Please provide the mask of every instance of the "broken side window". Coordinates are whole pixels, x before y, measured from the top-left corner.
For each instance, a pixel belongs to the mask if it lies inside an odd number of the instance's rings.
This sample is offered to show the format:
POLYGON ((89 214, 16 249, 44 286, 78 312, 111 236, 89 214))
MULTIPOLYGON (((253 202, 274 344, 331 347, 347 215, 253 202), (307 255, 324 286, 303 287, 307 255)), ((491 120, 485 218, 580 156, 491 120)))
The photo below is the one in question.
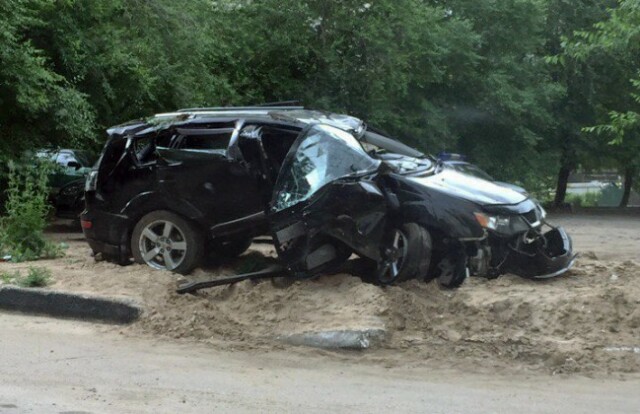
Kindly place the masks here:
POLYGON ((165 148, 170 148, 176 140, 177 136, 174 131, 170 130, 166 130, 158 133, 158 136, 156 137, 155 144, 156 147, 165 148))
POLYGON ((179 149, 194 150, 223 151, 227 149, 230 137, 223 135, 211 135, 209 136, 187 136, 183 138, 181 148, 179 149))
POLYGON ((181 136, 177 149, 184 150, 224 155, 225 156, 234 128, 222 128, 200 129, 188 129, 184 128, 177 131, 181 136))
POLYGON ((167 136, 162 139, 162 146, 158 140, 156 144, 157 155, 166 160, 178 161, 195 160, 205 161, 213 159, 226 158, 229 144, 235 128, 230 127, 214 128, 200 128, 175 128, 171 137, 167 136))
POLYGON ((153 137, 147 136, 148 137, 137 138, 133 140, 132 144, 133 150, 135 157, 139 164, 146 164, 155 161, 155 153, 153 150, 153 137))

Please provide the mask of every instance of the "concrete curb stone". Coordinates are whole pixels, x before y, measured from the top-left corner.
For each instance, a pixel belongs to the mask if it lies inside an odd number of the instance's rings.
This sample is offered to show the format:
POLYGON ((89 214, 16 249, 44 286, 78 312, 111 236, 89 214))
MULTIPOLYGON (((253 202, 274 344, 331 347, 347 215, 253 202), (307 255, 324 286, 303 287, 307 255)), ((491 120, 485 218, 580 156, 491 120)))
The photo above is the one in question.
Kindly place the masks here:
POLYGON ((38 288, 22 288, 10 285, 0 286, 0 310, 13 311, 31 314, 44 315, 56 317, 71 318, 94 321, 122 324, 132 323, 139 318, 143 311, 142 307, 132 300, 97 296, 38 288))
POLYGON ((301 346, 306 346, 319 348, 340 349, 366 349, 380 342, 385 338, 387 333, 385 329, 379 328, 366 328, 362 329, 324 330, 284 335, 277 337, 281 341, 292 345, 301 346))

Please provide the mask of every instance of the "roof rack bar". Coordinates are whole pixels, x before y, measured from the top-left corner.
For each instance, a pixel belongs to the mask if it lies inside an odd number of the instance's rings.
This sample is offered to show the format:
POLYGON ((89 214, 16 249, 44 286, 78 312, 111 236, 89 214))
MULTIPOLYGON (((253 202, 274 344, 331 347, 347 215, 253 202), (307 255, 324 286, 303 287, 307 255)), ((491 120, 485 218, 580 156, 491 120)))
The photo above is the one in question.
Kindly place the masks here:
POLYGON ((179 109, 175 112, 205 112, 207 111, 216 112, 252 111, 251 110, 257 111, 280 110, 301 110, 305 108, 302 106, 244 106, 240 107, 203 107, 185 108, 179 109))
POLYGON ((263 103, 256 106, 263 107, 268 107, 295 106, 303 106, 303 104, 301 100, 287 100, 283 101, 279 101, 263 103))

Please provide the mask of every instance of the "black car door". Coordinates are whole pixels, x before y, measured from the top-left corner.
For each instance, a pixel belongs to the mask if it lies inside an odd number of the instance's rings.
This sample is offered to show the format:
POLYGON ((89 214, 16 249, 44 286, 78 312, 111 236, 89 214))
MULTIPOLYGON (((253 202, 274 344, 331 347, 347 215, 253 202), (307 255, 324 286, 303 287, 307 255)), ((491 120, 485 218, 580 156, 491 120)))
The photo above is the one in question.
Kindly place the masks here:
POLYGON ((285 159, 276 182, 268 213, 271 231, 279 256, 293 272, 299 275, 310 276, 327 270, 346 259, 354 251, 362 255, 377 259, 379 255, 379 243, 382 237, 386 216, 386 198, 375 181, 380 162, 370 157, 350 133, 328 125, 316 124, 305 129, 296 140, 285 159))
POLYGON ((231 136, 236 131, 234 127, 210 128, 176 128, 176 137, 170 148, 157 147, 160 158, 158 166, 158 182, 167 199, 188 204, 198 211, 204 221, 211 225, 240 218, 263 210, 263 205, 258 194, 257 184, 245 168, 241 167, 237 161, 228 156, 227 150, 231 136))

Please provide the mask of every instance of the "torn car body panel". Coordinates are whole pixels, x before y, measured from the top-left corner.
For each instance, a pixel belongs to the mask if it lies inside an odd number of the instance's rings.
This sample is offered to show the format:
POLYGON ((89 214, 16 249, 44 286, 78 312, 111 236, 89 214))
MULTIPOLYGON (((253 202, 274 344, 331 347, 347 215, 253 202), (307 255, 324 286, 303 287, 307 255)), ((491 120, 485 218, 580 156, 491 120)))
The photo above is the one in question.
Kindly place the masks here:
POLYGON ((379 259, 379 243, 383 232, 387 209, 384 195, 374 182, 364 179, 377 174, 380 163, 370 158, 358 143, 353 136, 339 129, 325 125, 316 125, 305 130, 292 146, 283 164, 275 186, 269 212, 272 235, 279 255, 296 274, 312 275, 326 270, 345 261, 352 251, 375 260, 379 259))
POLYGON ((558 227, 529 240, 526 236, 515 239, 508 246, 510 250, 503 266, 505 271, 529 278, 538 279, 545 279, 557 276, 567 271, 572 267, 576 257, 572 250, 572 242, 570 237, 562 227, 558 227))

